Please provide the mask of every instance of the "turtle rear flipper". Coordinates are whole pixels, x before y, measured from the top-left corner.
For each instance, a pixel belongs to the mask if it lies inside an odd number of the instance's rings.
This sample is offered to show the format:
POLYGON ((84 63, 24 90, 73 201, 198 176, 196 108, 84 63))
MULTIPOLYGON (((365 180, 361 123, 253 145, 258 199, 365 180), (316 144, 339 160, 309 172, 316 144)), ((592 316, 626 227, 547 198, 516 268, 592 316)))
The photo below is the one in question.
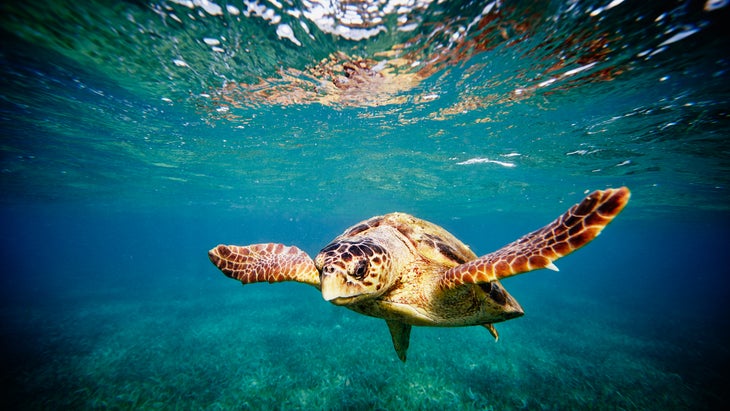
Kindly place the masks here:
POLYGON ((412 326, 408 324, 395 320, 386 320, 392 339, 393 345, 400 360, 405 363, 407 351, 409 346, 410 334, 412 326))
POLYGON ((485 327, 494 338, 495 340, 495 342, 499 340, 499 335, 494 325, 490 323, 486 323, 488 324, 484 324, 481 326, 485 327))
POLYGON ((311 285, 319 289, 320 285, 319 273, 313 261, 305 252, 294 246, 286 246, 282 244, 269 243, 245 246, 225 245, 219 245, 208 252, 211 262, 227 276, 240 281, 244 284, 259 282, 271 282, 295 281, 311 285))
POLYGON ((452 288, 464 284, 486 283, 537 269, 548 268, 557 271, 554 261, 574 251, 592 241, 613 218, 620 213, 629 200, 630 192, 627 187, 593 192, 553 222, 538 230, 528 234, 494 252, 447 270, 439 282, 444 289, 452 288))

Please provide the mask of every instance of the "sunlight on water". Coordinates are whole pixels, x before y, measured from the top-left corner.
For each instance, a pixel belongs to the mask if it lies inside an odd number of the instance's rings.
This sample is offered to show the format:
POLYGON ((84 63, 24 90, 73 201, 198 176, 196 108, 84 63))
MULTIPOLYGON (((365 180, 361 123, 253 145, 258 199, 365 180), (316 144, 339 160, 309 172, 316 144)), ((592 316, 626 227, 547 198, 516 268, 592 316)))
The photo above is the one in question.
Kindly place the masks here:
POLYGON ((604 186, 633 183, 638 202, 654 210, 669 205, 714 209, 727 205, 728 145, 723 133, 727 119, 727 59, 719 52, 728 44, 720 26, 728 11, 724 2, 666 5, 623 2, 487 2, 379 1, 375 2, 249 1, 226 3, 181 0, 97 7, 75 2, 53 2, 40 9, 16 3, 3 5, 3 28, 11 39, 3 55, 5 132, 2 182, 9 200, 28 196, 66 202, 91 197, 101 202, 117 201, 118 186, 130 202, 176 203, 185 192, 198 192, 185 201, 269 209, 294 204, 313 212, 321 198, 370 197, 393 207, 425 202, 442 206, 457 201, 465 211, 476 207, 505 208, 500 202, 528 198, 560 199, 564 195, 604 186))

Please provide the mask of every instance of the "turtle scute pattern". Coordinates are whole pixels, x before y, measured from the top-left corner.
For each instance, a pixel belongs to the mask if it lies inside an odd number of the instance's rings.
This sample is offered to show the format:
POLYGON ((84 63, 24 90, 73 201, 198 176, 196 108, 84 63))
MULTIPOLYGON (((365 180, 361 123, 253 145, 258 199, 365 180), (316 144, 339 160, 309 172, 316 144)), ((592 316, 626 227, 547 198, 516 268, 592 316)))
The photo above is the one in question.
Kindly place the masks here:
POLYGON ((298 281, 319 287, 319 273, 311 259, 305 252, 294 246, 286 246, 282 244, 268 243, 245 246, 219 245, 209 252, 210 260, 227 276, 240 281, 244 284, 259 282, 267 282, 271 283, 285 281, 298 281))

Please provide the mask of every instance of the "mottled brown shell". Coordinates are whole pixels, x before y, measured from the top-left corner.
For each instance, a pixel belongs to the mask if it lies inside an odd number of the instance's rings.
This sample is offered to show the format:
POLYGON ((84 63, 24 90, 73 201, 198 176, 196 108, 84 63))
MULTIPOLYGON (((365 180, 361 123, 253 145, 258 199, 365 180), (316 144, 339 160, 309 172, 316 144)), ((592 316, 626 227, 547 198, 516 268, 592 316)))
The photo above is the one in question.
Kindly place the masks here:
POLYGON ((454 267, 477 258, 470 248, 440 226, 414 217, 408 214, 396 212, 381 216, 374 217, 358 224, 348 229, 334 240, 334 242, 356 236, 361 237, 366 235, 369 230, 385 225, 393 227, 399 231, 404 237, 408 239, 418 254, 422 257, 446 268, 454 267))

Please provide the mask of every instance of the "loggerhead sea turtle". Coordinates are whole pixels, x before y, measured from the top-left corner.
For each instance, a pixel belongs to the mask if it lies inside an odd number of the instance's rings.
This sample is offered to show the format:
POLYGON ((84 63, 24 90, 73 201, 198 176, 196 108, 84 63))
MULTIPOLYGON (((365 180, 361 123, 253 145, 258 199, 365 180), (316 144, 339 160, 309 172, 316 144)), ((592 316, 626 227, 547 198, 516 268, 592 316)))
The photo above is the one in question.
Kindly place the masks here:
POLYGON ((467 246, 441 227, 404 213, 393 213, 368 219, 348 229, 321 250, 314 260, 297 247, 271 243, 244 246, 220 245, 209 251, 209 258, 224 274, 243 283, 295 281, 311 285, 320 290, 325 300, 365 315, 385 319, 398 357, 405 362, 412 326, 485 326, 496 340, 499 335, 492 324, 524 315, 523 310, 514 298, 500 285, 499 279, 542 268, 558 271, 553 262, 590 242, 624 208, 630 197, 629 189, 623 187, 593 192, 553 222, 491 253, 478 258, 467 246))

